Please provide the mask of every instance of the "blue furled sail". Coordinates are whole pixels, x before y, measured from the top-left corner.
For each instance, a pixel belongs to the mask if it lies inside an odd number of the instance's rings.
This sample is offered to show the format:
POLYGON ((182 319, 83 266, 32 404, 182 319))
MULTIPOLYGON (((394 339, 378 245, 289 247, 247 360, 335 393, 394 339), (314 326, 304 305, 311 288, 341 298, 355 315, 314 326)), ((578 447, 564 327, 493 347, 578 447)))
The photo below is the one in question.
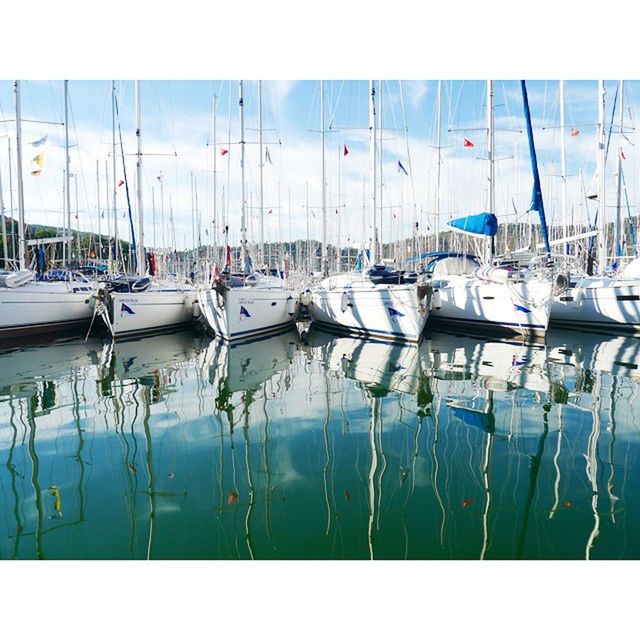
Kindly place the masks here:
POLYGON ((370 266, 370 249, 366 249, 358 253, 356 261, 355 270, 358 272, 362 272, 364 267, 370 266))
POLYGON ((449 221, 447 224, 461 232, 476 236, 485 236, 492 237, 496 235, 498 230, 498 222, 495 214, 486 212, 459 218, 449 221))
POLYGON ((534 180, 531 203, 529 210, 538 212, 540 220, 543 239, 547 258, 550 258, 550 247, 542 194, 533 134, 527 91, 525 81, 521 80, 521 85, 528 139, 533 176, 534 180))

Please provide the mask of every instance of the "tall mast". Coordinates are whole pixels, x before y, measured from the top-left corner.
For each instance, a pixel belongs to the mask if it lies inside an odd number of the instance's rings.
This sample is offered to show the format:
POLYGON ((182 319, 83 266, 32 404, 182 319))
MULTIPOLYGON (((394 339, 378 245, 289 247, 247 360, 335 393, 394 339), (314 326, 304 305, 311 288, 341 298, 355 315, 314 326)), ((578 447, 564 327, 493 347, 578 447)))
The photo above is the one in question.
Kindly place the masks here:
POLYGON ((96 190, 97 195, 96 200, 97 204, 98 224, 98 247, 97 258, 100 259, 102 258, 101 231, 101 223, 100 200, 100 192, 99 163, 99 159, 96 159, 96 190))
MULTIPOLYGON (((563 238, 568 237, 567 218, 566 182, 566 167, 565 144, 565 108, 564 91, 565 85, 564 80, 559 80, 560 119, 560 144, 561 166, 561 207, 563 231, 563 238)), ((569 245, 565 242, 565 253, 569 253, 569 245)))
POLYGON ((371 256, 371 263, 376 265, 377 261, 377 227, 376 220, 377 186, 376 163, 376 122, 375 99, 375 90, 374 81, 370 79, 370 121, 369 125, 370 137, 370 178, 372 225, 371 256))
POLYGON ((241 259, 242 263, 241 268, 242 272, 246 273, 247 262, 246 239, 246 211, 245 180, 245 151, 244 128, 243 80, 239 80, 239 108, 240 116, 241 138, 240 142, 241 152, 241 259))
POLYGON ((26 268, 26 260, 24 207, 23 179, 22 164, 22 140, 21 117, 20 81, 16 80, 14 84, 15 90, 16 131, 16 146, 17 168, 18 192, 19 232, 19 267, 21 271, 26 268))
POLYGON ((213 218, 212 216, 213 227, 214 261, 218 263, 218 240, 217 231, 218 227, 217 210, 217 159, 216 120, 217 102, 218 96, 214 93, 213 100, 213 147, 214 151, 213 166, 213 218))
POLYGON ((165 239, 165 232, 164 209, 164 175, 165 174, 161 173, 160 186, 160 207, 161 229, 161 241, 163 252, 163 258, 162 263, 164 266, 165 262, 164 258, 167 245, 165 239))
POLYGON ((15 237, 13 221, 14 217, 14 205, 13 192, 12 169, 11 139, 9 135, 7 139, 8 143, 8 158, 9 180, 9 200, 10 214, 12 219, 11 232, 11 252, 15 261, 16 250, 15 245, 15 237))
POLYGON ((3 266, 6 270, 8 267, 8 253, 7 236, 6 219, 5 214, 3 193, 2 186, 2 177, 0 172, 0 215, 2 228, 3 244, 3 266))
POLYGON ((341 218, 343 214, 341 200, 342 196, 341 189, 341 166, 343 150, 339 145, 338 150, 338 209, 337 232, 337 269, 338 273, 341 272, 341 218))
POLYGON ((117 197, 117 190, 116 145, 115 111, 116 99, 116 88, 115 81, 112 81, 112 179, 113 183, 112 204, 113 210, 112 210, 114 225, 114 251, 115 267, 117 271, 119 258, 118 235, 117 208, 116 209, 117 197))
POLYGON ((622 255, 621 212, 622 202, 622 148, 624 120, 624 101, 623 103, 624 80, 619 80, 619 99, 620 119, 619 123, 620 133, 620 142, 618 154, 617 171, 617 191, 616 214, 615 227, 614 250, 616 259, 622 255))
MULTIPOLYGON (((65 147, 65 236, 72 235, 71 226, 71 211, 70 188, 70 169, 69 146, 69 132, 68 109, 68 80, 64 80, 64 93, 65 147)), ((63 252, 63 266, 66 266, 67 259, 70 258, 72 243, 70 239, 66 254, 63 252)), ((67 247, 67 242, 65 238, 63 247, 67 247)))
POLYGON ((604 81, 599 79, 598 84, 599 101, 598 99, 598 152, 597 156, 598 186, 597 188, 598 198, 598 269, 600 274, 603 274, 606 266, 606 247, 605 224, 605 202, 606 198, 605 185, 605 99, 606 92, 604 81))
POLYGON ((307 264, 307 270, 309 276, 312 271, 312 267, 310 247, 310 229, 309 206, 309 196, 308 183, 306 183, 306 219, 307 235, 306 242, 307 264))
POLYGON ((437 129, 436 134, 437 160, 436 200, 435 213, 436 218, 435 223, 436 234, 435 249, 437 252, 439 249, 440 220, 440 196, 441 174, 441 100, 442 90, 441 85, 442 81, 438 80, 436 115, 436 125, 437 129))
POLYGON ((493 80, 487 80, 487 108, 488 162, 488 170, 489 190, 488 205, 490 213, 495 213, 495 153, 494 130, 494 101, 493 80))
POLYGON ((264 205, 263 182, 263 169, 264 165, 263 160, 263 132, 262 109, 262 81, 258 80, 259 98, 259 152, 260 156, 259 169, 260 202, 259 207, 260 241, 259 252, 260 266, 262 267, 265 263, 264 230, 264 205))
POLYGON ((326 194, 325 139, 324 93, 324 81, 320 80, 320 118, 322 150, 321 152, 322 170, 322 232, 321 269, 322 275, 326 277, 328 274, 327 227, 326 194))
POLYGON ((139 276, 143 276, 146 270, 145 265, 144 240, 143 234, 144 230, 143 198, 142 177, 142 151, 141 128, 141 110, 140 81, 136 79, 135 84, 136 112, 136 126, 137 148, 137 189, 138 211, 138 232, 137 255, 137 267, 139 276))
MULTIPOLYGON (((489 212, 495 215, 495 151, 494 128, 494 92, 492 80, 487 80, 487 128, 488 142, 487 146, 488 152, 488 164, 489 196, 488 198, 489 212)), ((488 247, 487 249, 489 261, 493 260, 494 248, 494 236, 488 240, 488 247)))
POLYGON ((378 101, 379 147, 378 155, 379 163, 379 191, 380 195, 379 202, 379 207, 380 215, 379 219, 380 223, 379 228, 379 247, 381 262, 384 257, 384 243, 383 238, 384 234, 383 197, 383 132, 382 109, 383 105, 382 94, 382 80, 378 80, 378 86, 379 90, 378 101))
MULTIPOLYGON (((109 161, 105 160, 105 185, 106 203, 105 210, 107 213, 106 217, 107 223, 107 233, 108 255, 108 269, 111 270, 112 260, 113 253, 112 255, 111 237, 110 220, 109 186, 108 163, 109 161)), ((114 178, 115 181, 115 175, 114 178)))

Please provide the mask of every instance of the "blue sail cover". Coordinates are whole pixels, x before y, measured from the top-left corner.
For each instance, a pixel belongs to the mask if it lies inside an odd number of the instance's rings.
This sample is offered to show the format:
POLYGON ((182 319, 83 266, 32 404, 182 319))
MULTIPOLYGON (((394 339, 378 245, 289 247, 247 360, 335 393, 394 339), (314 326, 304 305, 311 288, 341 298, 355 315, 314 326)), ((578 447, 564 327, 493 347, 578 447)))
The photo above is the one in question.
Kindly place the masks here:
POLYGON ((534 182, 530 207, 530 211, 537 211, 540 219, 543 240, 547 257, 550 257, 550 247, 542 194, 533 134, 526 84, 522 79, 521 86, 528 139, 533 177, 534 182))
POLYGON ((448 222, 448 225, 466 233, 477 235, 482 235, 492 237, 497 234, 498 226, 498 222, 494 213, 482 213, 455 219, 448 222))

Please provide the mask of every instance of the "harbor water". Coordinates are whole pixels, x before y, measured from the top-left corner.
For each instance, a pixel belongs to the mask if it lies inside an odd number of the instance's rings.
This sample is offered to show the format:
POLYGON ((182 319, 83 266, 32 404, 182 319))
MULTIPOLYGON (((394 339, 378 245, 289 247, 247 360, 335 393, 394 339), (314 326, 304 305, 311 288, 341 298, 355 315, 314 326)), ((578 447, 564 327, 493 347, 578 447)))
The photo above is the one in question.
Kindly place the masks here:
POLYGON ((0 558, 14 559, 640 559, 640 428, 636 416, 640 410, 640 343, 637 339, 552 330, 542 345, 429 331, 419 346, 343 337, 303 327, 274 337, 231 346, 189 331, 114 343, 100 339, 61 339, 43 346, 17 347, 0 351, 0 558))

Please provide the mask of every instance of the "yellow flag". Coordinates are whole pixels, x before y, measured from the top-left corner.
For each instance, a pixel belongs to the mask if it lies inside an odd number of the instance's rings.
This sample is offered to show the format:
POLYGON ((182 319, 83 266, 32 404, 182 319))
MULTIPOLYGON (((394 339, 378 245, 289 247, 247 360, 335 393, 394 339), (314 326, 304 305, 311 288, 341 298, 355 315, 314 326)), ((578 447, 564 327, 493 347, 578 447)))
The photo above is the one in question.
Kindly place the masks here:
POLYGON ((34 157, 32 161, 40 167, 42 167, 44 162, 44 151, 42 151, 34 157))

